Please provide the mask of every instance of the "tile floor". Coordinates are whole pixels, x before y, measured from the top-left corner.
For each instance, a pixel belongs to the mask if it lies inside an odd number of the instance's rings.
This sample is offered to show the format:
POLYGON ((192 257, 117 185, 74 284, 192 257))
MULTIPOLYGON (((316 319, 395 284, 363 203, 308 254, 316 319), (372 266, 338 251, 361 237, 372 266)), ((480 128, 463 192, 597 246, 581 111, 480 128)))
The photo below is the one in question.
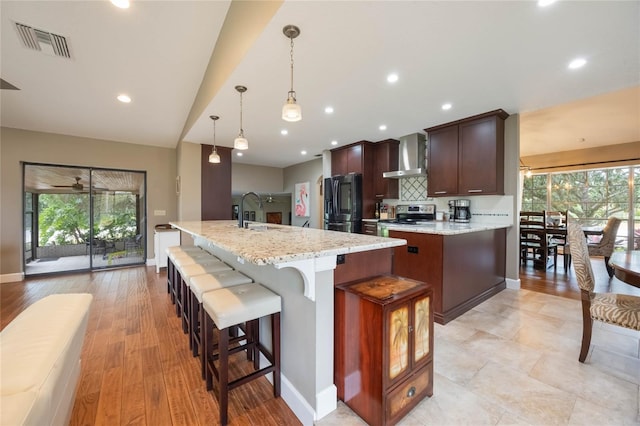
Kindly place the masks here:
MULTIPOLYGON (((520 424, 542 425, 563 424, 592 425, 640 425, 640 332, 595 322, 590 352, 584 365, 578 362, 582 328, 580 301, 524 290, 507 289, 444 326, 435 323, 434 364, 434 396, 424 400, 401 421, 399 425, 497 425, 520 424)), ((318 422, 320 426, 365 425, 345 404, 339 402, 338 409, 318 422)))

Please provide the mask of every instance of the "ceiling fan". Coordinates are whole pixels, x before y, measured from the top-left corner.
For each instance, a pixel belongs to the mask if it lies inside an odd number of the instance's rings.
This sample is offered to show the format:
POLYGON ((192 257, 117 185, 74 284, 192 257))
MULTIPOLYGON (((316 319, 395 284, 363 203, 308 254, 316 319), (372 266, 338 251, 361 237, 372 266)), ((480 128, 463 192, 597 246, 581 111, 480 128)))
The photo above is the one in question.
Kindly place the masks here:
MULTIPOLYGON (((78 191, 79 192, 84 190, 84 184, 80 183, 81 178, 77 176, 76 175, 75 180, 76 182, 71 185, 52 185, 53 187, 58 188, 70 188, 74 191, 78 191)), ((98 191, 106 191, 109 189, 105 188, 101 188, 93 186, 91 190, 98 191)))

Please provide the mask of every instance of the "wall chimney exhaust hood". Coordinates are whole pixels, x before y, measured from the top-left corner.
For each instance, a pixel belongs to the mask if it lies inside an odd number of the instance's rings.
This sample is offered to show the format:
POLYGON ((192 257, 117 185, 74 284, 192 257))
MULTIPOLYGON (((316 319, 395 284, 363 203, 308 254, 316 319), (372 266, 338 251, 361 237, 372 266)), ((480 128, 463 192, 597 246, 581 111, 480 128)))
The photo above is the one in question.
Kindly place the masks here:
POLYGON ((399 138, 400 142, 399 147, 399 161, 398 170, 383 173, 383 178, 400 178, 420 176, 426 176, 426 135, 419 133, 415 133, 399 138))

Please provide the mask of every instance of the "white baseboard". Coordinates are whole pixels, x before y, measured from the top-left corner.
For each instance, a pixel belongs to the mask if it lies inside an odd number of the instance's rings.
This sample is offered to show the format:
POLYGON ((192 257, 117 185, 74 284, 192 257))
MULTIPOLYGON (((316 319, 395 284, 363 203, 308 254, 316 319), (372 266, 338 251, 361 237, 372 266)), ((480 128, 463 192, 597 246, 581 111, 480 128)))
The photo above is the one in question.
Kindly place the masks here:
POLYGON ((510 289, 512 289, 519 290, 521 287, 521 282, 519 278, 517 279, 511 279, 507 278, 506 281, 506 287, 510 289))
POLYGON ((18 273, 6 274, 0 275, 0 283, 5 283, 18 282, 24 280, 24 275, 23 271, 18 273))
MULTIPOLYGON (((326 389, 320 392, 316 397, 317 398, 318 412, 315 411, 287 378, 281 373, 281 397, 293 412, 301 423, 306 426, 312 426, 316 419, 317 421, 337 408, 337 388, 333 384, 326 389)), ((261 352, 260 356, 261 360, 260 364, 261 368, 270 364, 261 352)), ((271 384, 273 380, 272 374, 265 375, 271 384)))
POLYGON ((146 266, 155 266, 156 264, 155 257, 153 258, 148 258, 146 261, 146 266))

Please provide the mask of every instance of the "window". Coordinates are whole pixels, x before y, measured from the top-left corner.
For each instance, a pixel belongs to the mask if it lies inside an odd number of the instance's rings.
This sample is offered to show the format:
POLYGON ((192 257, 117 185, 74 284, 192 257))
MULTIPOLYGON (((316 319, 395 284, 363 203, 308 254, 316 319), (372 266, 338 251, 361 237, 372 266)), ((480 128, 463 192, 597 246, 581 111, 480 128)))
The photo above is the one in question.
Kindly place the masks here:
POLYGON ((618 233, 617 246, 627 249, 640 249, 640 165, 600 169, 542 174, 535 174, 524 180, 522 199, 522 211, 550 210, 555 211, 568 211, 569 217, 584 226, 604 226, 609 216, 615 216, 623 220, 618 233))

